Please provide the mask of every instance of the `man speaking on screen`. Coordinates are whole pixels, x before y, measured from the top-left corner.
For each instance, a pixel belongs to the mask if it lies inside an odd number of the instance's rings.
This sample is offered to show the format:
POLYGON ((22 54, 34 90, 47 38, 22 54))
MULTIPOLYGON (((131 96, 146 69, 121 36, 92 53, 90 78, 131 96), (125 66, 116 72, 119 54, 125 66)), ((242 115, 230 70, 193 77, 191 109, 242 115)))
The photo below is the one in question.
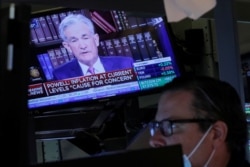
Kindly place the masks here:
POLYGON ((134 61, 132 57, 122 56, 99 56, 98 52, 99 40, 99 35, 95 32, 95 28, 92 21, 88 18, 80 14, 71 14, 64 18, 60 24, 59 29, 60 36, 63 40, 62 44, 67 50, 67 51, 75 56, 75 59, 71 60, 71 61, 64 64, 57 68, 53 71, 54 79, 59 80, 76 77, 89 75, 123 69, 133 68, 133 63, 134 61))

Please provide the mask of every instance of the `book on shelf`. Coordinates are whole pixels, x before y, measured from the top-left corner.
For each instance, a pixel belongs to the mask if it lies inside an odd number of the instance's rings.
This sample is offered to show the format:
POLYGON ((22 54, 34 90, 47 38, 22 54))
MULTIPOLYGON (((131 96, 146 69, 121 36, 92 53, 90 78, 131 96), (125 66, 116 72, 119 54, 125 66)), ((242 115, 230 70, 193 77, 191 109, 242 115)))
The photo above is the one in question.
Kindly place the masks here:
POLYGON ((48 53, 43 53, 43 55, 45 62, 47 66, 47 68, 51 76, 51 80, 53 80, 53 71, 54 69, 51 61, 48 53))
POLYGON ((68 56, 69 61, 70 61, 75 58, 75 57, 72 52, 69 52, 66 48, 61 45, 60 44, 60 48, 63 54, 64 53, 66 52, 68 56))
MULTIPOLYGON (((108 27, 95 16, 91 13, 90 16, 91 14, 91 19, 94 23, 96 26, 97 26, 107 34, 112 32, 108 27)), ((100 35, 100 31, 99 33, 97 28, 97 31, 100 35)))
POLYGON ((136 33, 135 35, 136 41, 138 44, 139 49, 141 54, 142 59, 145 60, 150 60, 151 58, 148 51, 144 38, 142 33, 136 33))
POLYGON ((111 39, 108 39, 104 40, 104 41, 108 55, 109 56, 116 56, 117 54, 112 41, 111 39))
POLYGON ((38 40, 38 38, 34 29, 35 28, 30 27, 30 38, 31 42, 35 44, 39 43, 38 40))
POLYGON ((135 28, 139 27, 137 23, 137 18, 132 16, 128 16, 130 17, 127 17, 128 23, 130 28, 135 28))
POLYGON ((126 15, 125 11, 123 11, 119 10, 118 12, 117 10, 118 17, 121 23, 122 29, 125 30, 129 29, 130 27, 129 28, 129 23, 127 17, 127 13, 126 15))
POLYGON ((62 54, 63 58, 64 56, 65 62, 69 62, 71 59, 68 54, 66 48, 65 48, 62 46, 59 47, 61 48, 58 48, 62 54))
MULTIPOLYGON (((167 48, 171 47, 172 46, 166 47, 164 46, 171 45, 168 40, 169 39, 164 37, 168 36, 165 25, 165 23, 164 23, 162 18, 160 17, 158 18, 154 18, 153 23, 154 21, 154 26, 156 33, 159 37, 159 41, 158 44, 160 49, 161 47, 161 51, 159 53, 161 52, 163 56, 168 54, 168 52, 167 48)), ((159 54, 158 53, 158 57, 162 56, 159 54)))
POLYGON ((112 40, 114 48, 115 48, 116 52, 117 55, 120 56, 124 56, 125 54, 123 48, 121 44, 120 38, 113 38, 112 40))
POLYGON ((67 62, 63 54, 62 53, 60 48, 54 48, 55 56, 57 60, 59 66, 65 64, 67 62))
POLYGON ((130 46, 133 57, 136 62, 142 61, 144 59, 142 59, 139 47, 134 34, 130 34, 126 37, 128 37, 128 41, 130 46))
POLYGON ((116 30, 120 31, 123 30, 122 24, 119 18, 118 11, 114 10, 110 11, 111 13, 112 18, 113 18, 116 29, 116 30))
POLYGON ((58 62, 55 54, 54 49, 48 49, 47 52, 50 58, 51 62, 53 66, 53 68, 57 68, 59 66, 59 62, 58 62))
POLYGON ((68 11, 67 14, 67 15, 76 14, 82 14, 81 9, 77 10, 68 11))
POLYGON ((130 16, 127 17, 129 27, 132 28, 134 28, 143 27, 148 25, 147 22, 146 18, 142 17, 130 16))
POLYGON ((126 36, 122 36, 121 38, 120 36, 121 47, 122 45, 124 55, 127 56, 133 57, 133 54, 132 54, 130 46, 128 40, 126 36))
POLYGON ((38 54, 37 57, 38 60, 41 68, 42 68, 43 72, 44 75, 47 81, 48 81, 53 79, 53 77, 50 72, 46 64, 45 60, 43 56, 43 54, 38 54))
POLYGON ((40 16, 42 17, 39 17, 40 24, 44 33, 46 41, 50 41, 53 40, 52 34, 49 27, 47 22, 44 16, 40 16))
POLYGON ((33 18, 31 21, 30 25, 31 29, 34 29, 36 35, 39 43, 47 41, 46 40, 46 39, 42 28, 38 18, 33 18))
POLYGON ((93 17, 94 17, 107 27, 110 31, 111 32, 115 32, 117 31, 115 27, 114 27, 112 22, 114 21, 109 19, 111 18, 112 20, 112 17, 109 17, 110 12, 109 11, 107 12, 91 11, 92 18, 93 17))
POLYGON ((159 19, 157 17, 153 18, 149 17, 151 18, 145 17, 145 20, 148 26, 153 26, 158 22, 155 20, 159 19))
POLYGON ((56 29, 54 26, 53 22, 50 15, 46 15, 48 16, 45 16, 46 21, 47 19, 48 26, 51 32, 53 39, 55 40, 59 39, 56 29))
POLYGON ((142 27, 147 25, 147 22, 145 18, 141 17, 136 17, 136 19, 138 27, 142 27))
POLYGON ((58 37, 60 38, 60 36, 58 28, 60 23, 60 19, 58 15, 59 14, 52 14, 51 16, 52 22, 54 26, 58 37))
POLYGON ((145 31, 147 32, 143 32, 143 34, 146 46, 147 46, 148 51, 151 58, 152 59, 158 58, 158 50, 159 50, 156 42, 152 37, 152 35, 150 31, 145 31))
POLYGON ((99 49, 98 47, 99 51, 99 54, 103 56, 108 56, 108 53, 106 48, 105 43, 104 41, 100 41, 99 44, 99 49))
POLYGON ((60 19, 61 22, 67 15, 67 13, 66 12, 62 12, 58 14, 60 19))

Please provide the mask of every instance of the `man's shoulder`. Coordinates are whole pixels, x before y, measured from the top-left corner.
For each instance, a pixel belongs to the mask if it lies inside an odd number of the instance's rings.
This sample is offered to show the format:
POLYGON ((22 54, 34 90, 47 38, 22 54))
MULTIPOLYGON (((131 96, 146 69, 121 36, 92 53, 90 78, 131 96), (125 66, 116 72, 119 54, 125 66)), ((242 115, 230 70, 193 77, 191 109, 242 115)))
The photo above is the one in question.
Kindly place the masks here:
POLYGON ((56 68, 55 71, 59 71, 65 69, 72 68, 70 67, 75 67, 77 64, 77 60, 75 59, 72 60, 56 68))

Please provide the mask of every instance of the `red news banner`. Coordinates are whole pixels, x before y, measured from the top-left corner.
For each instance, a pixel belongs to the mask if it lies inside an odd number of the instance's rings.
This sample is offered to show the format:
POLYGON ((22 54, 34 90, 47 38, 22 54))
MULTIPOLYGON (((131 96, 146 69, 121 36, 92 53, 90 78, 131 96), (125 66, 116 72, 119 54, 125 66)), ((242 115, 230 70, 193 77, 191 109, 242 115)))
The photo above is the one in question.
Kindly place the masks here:
POLYGON ((122 70, 104 73, 86 76, 72 78, 63 80, 46 82, 37 84, 29 85, 28 92, 28 97, 42 97, 56 95, 64 93, 68 93, 81 90, 86 90, 86 89, 98 87, 108 85, 118 84, 132 81, 136 81, 136 75, 133 69, 125 69, 127 70, 122 70))

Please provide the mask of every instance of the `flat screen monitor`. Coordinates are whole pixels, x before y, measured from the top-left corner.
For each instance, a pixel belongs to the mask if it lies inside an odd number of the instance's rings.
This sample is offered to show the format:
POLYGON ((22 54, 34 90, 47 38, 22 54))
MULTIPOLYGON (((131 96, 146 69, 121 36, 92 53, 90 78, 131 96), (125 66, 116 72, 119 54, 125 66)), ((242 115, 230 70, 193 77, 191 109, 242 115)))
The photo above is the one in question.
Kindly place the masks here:
POLYGON ((164 17, 140 17, 125 11, 115 10, 104 10, 62 8, 51 10, 33 13, 30 22, 31 61, 29 66, 30 78, 28 86, 28 108, 32 111, 38 111, 59 109, 81 105, 107 101, 115 99, 122 99, 157 93, 163 85, 167 83, 177 76, 181 75, 181 72, 174 49, 173 35, 169 25, 164 17), (77 29, 69 34, 70 38, 63 39, 58 28, 63 19, 73 15, 83 15, 92 21, 96 34, 90 37, 83 34, 79 34, 77 29), (89 72, 87 68, 89 64, 80 65, 78 57, 82 56, 81 63, 84 59, 90 62, 90 57, 86 57, 94 52, 86 42, 88 40, 96 44, 99 58, 96 64, 94 65, 95 73, 89 72))

